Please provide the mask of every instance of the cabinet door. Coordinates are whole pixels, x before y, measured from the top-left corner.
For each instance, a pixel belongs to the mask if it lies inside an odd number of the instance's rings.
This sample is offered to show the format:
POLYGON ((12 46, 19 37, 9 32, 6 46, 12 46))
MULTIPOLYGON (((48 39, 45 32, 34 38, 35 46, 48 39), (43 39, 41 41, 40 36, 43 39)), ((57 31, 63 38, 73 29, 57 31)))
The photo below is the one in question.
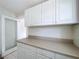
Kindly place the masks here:
POLYGON ((72 23, 76 23, 77 22, 76 15, 76 0, 56 0, 56 22, 59 24, 64 24, 67 23, 65 24, 72 23))
POLYGON ((25 11, 25 26, 31 26, 31 16, 30 9, 29 9, 25 11))
POLYGON ((56 53, 45 50, 41 49, 37 49, 37 53, 41 54, 42 55, 46 56, 52 59, 54 59, 55 55, 55 54, 56 53))
POLYGON ((56 59, 76 59, 74 58, 62 55, 56 54, 56 59))
POLYGON ((43 3, 42 4, 42 24, 45 25, 55 24, 55 0, 49 0, 43 3))
POLYGON ((31 16, 31 26, 34 26, 41 25, 41 5, 41 4, 34 7, 31 8, 29 13, 31 14, 28 16, 31 16))
POLYGON ((19 45, 17 46, 25 49, 31 52, 36 52, 37 49, 34 47, 27 45, 20 43, 16 44, 19 45))
POLYGON ((23 47, 18 47, 18 51, 17 49, 18 53, 18 59, 36 59, 36 53, 35 52, 31 52, 30 50, 22 48, 23 47))
POLYGON ((52 59, 47 57, 48 56, 42 56, 44 55, 37 54, 37 59, 52 59))

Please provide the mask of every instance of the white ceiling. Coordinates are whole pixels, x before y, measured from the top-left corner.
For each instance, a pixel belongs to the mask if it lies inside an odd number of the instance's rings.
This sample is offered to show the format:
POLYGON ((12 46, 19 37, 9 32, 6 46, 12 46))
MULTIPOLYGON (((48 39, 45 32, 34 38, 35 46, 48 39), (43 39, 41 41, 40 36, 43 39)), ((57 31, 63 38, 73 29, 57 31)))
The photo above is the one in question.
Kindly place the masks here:
POLYGON ((0 0, 0 6, 7 9, 8 10, 17 14, 20 14, 24 12, 24 10, 30 7, 32 7, 32 6, 40 3, 45 1, 47 0, 0 0))

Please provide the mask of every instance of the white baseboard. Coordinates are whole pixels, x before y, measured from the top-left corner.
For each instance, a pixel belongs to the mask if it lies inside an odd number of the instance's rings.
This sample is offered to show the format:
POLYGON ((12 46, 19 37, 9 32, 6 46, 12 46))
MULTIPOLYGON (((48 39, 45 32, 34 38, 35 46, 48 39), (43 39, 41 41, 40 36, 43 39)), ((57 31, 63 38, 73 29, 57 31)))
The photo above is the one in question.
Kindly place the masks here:
POLYGON ((10 49, 6 51, 4 51, 6 52, 1 55, 4 57, 8 55, 17 50, 17 47, 15 47, 10 49))

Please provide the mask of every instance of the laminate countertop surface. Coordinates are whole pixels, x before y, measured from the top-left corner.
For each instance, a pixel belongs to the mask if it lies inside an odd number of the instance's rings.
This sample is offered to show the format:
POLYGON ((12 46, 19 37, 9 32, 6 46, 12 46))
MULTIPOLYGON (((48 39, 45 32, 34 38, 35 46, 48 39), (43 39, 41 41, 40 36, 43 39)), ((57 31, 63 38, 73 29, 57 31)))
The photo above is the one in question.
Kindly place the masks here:
POLYGON ((23 40, 18 40, 17 42, 28 45, 38 48, 44 49, 49 51, 61 54, 73 57, 79 58, 79 48, 75 46, 76 45, 69 43, 71 44, 67 43, 55 42, 54 42, 50 40, 46 40, 38 39, 21 39, 23 40))

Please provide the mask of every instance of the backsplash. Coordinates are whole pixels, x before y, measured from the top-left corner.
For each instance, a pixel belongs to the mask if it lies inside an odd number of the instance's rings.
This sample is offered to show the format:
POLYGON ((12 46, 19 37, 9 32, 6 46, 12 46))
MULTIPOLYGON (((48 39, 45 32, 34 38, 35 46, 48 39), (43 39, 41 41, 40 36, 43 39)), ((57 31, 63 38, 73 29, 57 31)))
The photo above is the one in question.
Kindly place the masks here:
POLYGON ((47 37, 56 38, 69 39, 73 39, 72 34, 73 30, 72 32, 72 25, 55 25, 57 26, 53 26, 39 27, 30 27, 29 30, 29 35, 38 36, 47 37))

